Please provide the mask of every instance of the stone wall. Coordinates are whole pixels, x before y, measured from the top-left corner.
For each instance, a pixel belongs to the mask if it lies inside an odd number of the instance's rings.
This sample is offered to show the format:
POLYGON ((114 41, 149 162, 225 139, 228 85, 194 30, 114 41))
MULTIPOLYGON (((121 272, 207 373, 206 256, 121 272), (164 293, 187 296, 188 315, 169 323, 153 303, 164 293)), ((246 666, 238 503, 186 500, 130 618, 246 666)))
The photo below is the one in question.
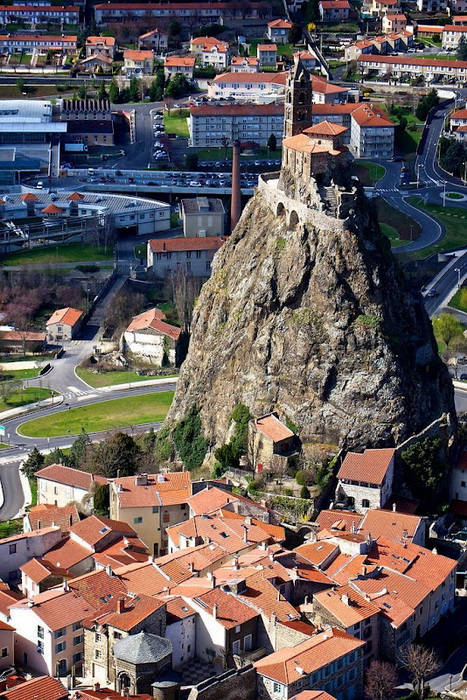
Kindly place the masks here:
POLYGON ((203 682, 191 690, 187 700, 219 700, 220 697, 223 700, 256 700, 256 672, 252 665, 250 665, 241 669, 229 671, 221 675, 203 682))

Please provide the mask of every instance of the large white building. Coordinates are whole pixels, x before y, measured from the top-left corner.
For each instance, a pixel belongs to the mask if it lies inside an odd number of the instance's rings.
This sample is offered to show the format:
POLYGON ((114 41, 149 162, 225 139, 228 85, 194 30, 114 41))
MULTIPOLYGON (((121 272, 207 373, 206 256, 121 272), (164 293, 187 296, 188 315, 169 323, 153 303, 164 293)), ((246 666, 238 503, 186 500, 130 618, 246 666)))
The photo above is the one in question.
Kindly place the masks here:
POLYGON ((208 87, 208 97, 215 99, 232 99, 250 100, 258 102, 271 102, 276 100, 279 95, 283 94, 285 85, 286 73, 259 72, 253 73, 230 72, 221 74, 215 77, 208 87))
POLYGON ((224 139, 231 143, 238 139, 242 142, 252 141, 266 147, 270 135, 274 134, 278 147, 282 142, 284 104, 229 104, 211 104, 191 108, 189 121, 190 141, 192 146, 199 147, 219 147, 223 145, 224 139))
POLYGON ((365 75, 373 71, 378 74, 390 74, 395 77, 407 76, 409 78, 421 76, 427 81, 443 78, 453 79, 464 83, 467 79, 467 61, 449 60, 430 58, 424 58, 405 56, 383 56, 367 55, 361 54, 357 60, 360 71, 365 75))
POLYGON ((350 147, 351 152, 358 158, 385 159, 392 158, 394 151, 394 143, 395 125, 380 108, 366 103, 361 103, 351 114, 351 124, 350 147))
POLYGON ((455 49, 458 45, 461 38, 467 39, 467 19, 465 24, 460 24, 446 25, 443 30, 442 37, 442 44, 443 48, 450 49, 455 49))
POLYGON ((363 513, 370 509, 382 508, 391 497, 394 473, 394 449, 389 448, 381 449, 368 449, 361 453, 348 452, 337 474, 338 484, 336 490, 336 497, 338 501, 342 501, 354 508, 358 513, 363 513))

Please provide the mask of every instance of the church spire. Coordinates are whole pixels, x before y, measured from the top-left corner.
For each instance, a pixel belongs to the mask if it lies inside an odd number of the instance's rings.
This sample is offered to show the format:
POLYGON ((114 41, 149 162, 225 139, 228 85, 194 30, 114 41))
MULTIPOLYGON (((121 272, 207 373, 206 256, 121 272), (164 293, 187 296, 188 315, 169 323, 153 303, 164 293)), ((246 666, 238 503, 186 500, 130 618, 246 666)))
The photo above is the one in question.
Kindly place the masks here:
POLYGON ((284 136, 286 138, 300 133, 306 128, 312 124, 312 87, 311 76, 309 72, 305 67, 300 59, 299 54, 295 54, 294 59, 294 65, 287 77, 285 93, 284 136))

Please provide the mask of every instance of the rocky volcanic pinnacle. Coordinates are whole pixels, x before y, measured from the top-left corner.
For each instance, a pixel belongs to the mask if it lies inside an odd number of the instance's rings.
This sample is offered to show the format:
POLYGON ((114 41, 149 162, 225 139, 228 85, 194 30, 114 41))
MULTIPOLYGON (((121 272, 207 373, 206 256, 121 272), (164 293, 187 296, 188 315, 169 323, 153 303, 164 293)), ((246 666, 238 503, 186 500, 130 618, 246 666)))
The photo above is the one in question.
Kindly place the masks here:
POLYGON ((305 449, 313 442, 330 443, 356 449, 397 445, 443 416, 452 429, 456 423, 452 384, 446 368, 438 356, 430 322, 419 294, 410 291, 391 254, 388 240, 381 233, 367 201, 361 193, 344 225, 335 219, 335 227, 322 226, 323 215, 310 211, 310 221, 288 229, 285 216, 275 216, 259 190, 247 205, 234 233, 216 255, 210 280, 204 285, 196 306, 188 355, 184 362, 168 422, 179 421, 194 403, 199 407, 204 433, 214 446, 225 442, 232 409, 242 401, 255 416, 274 410, 297 425, 305 449))

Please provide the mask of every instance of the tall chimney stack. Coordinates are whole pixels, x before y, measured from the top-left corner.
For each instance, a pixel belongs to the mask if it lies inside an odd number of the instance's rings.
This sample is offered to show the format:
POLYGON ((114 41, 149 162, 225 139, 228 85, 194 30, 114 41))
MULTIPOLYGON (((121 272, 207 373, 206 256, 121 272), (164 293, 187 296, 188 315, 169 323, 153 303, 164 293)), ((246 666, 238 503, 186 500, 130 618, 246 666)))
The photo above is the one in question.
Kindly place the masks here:
POLYGON ((232 154, 232 183, 231 206, 231 233, 233 232, 241 214, 241 199, 240 176, 240 144, 238 140, 233 143, 232 154))

